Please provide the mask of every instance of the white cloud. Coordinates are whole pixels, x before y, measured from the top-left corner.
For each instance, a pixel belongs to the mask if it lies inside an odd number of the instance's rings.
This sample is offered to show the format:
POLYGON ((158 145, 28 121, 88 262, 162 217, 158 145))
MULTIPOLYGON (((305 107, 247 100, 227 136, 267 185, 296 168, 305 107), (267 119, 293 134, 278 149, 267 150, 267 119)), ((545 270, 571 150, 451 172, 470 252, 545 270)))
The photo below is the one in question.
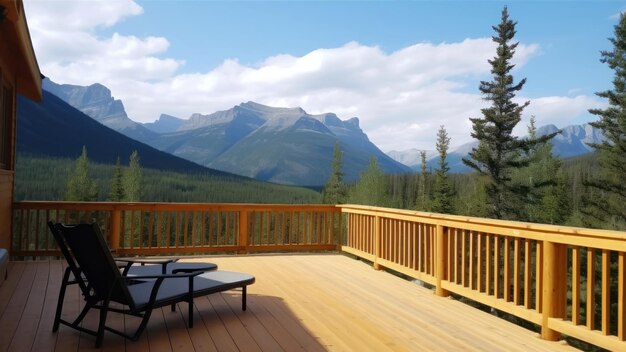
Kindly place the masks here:
MULTIPOLYGON (((487 62, 494 54, 496 48, 490 38, 471 38, 455 43, 419 43, 388 53, 377 47, 351 42, 340 47, 318 49, 300 57, 284 54, 269 57, 256 65, 243 65, 235 59, 228 59, 212 71, 182 74, 178 72, 184 60, 164 57, 170 44, 166 38, 129 36, 116 33, 108 37, 98 36, 98 28, 112 26, 128 17, 142 14, 142 9, 133 1, 66 2, 33 0, 26 3, 30 28, 42 72, 58 82, 86 85, 97 82, 109 87, 116 98, 122 99, 130 117, 141 122, 153 121, 162 113, 185 118, 196 112, 209 113, 251 100, 273 106, 301 107, 311 113, 334 112, 345 119, 358 115, 365 133, 383 150, 434 149, 436 133, 440 125, 445 125, 454 146, 470 141, 471 124, 467 117, 477 117, 485 104, 477 90, 479 80, 488 77, 490 68, 487 62)), ((539 124, 554 123, 560 126, 567 124, 566 118, 576 118, 598 103, 596 98, 585 96, 569 97, 542 97, 533 99, 525 115, 535 114, 539 124)), ((521 43, 517 49, 514 62, 519 69, 540 52, 539 45, 521 43)))

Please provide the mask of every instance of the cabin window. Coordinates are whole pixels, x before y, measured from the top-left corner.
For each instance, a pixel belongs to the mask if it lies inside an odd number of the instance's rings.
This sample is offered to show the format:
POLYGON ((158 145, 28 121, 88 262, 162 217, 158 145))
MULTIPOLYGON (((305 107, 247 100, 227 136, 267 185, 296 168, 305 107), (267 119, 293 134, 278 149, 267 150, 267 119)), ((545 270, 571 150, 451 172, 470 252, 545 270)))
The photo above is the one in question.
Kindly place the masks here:
POLYGON ((12 129, 11 124, 13 109, 13 90, 8 86, 0 83, 0 169, 8 170, 10 167, 11 153, 10 153, 12 129))

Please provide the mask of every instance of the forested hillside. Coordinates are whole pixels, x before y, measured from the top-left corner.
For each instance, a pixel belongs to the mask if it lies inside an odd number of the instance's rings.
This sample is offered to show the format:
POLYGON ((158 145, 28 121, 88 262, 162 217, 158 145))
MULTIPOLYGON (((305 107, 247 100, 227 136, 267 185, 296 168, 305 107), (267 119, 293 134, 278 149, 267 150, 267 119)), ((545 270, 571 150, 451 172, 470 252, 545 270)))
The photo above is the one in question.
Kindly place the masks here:
MULTIPOLYGON (((321 203, 321 197, 319 193, 309 189, 275 184, 232 176, 217 175, 199 172, 193 173, 184 173, 142 168, 142 201, 153 202, 187 202, 232 203, 277 203, 288 204, 321 203)), ((31 155, 22 153, 17 156, 15 200, 63 200, 69 175, 75 164, 75 159, 31 155)), ((89 163, 90 177, 96 181, 99 189, 98 200, 106 201, 113 176, 115 165, 107 164, 89 163)))
POLYGON ((68 104, 52 94, 44 90, 42 102, 37 103, 20 96, 17 102, 17 152, 35 155, 48 155, 52 157, 73 158, 78 156, 83 146, 87 147, 92 161, 114 164, 117 157, 126 157, 136 149, 141 156, 143 165, 148 168, 164 170, 172 170, 180 172, 201 172, 212 173, 216 175, 229 176, 228 173, 209 169, 197 164, 161 151, 130 138, 101 124, 68 104))

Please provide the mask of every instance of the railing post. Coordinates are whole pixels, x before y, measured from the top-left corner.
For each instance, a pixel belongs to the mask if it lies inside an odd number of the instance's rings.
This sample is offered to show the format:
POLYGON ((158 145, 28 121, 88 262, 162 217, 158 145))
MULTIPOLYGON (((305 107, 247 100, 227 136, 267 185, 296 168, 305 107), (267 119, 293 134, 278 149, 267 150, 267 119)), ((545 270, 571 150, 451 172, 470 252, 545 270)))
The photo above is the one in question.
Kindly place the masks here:
POLYGON ((341 251, 342 246, 348 243, 344 243, 343 238, 344 238, 343 227, 343 213, 341 207, 340 209, 337 213, 333 213, 333 232, 336 237, 334 243, 336 243, 338 252, 339 251, 341 251), (335 225, 334 219, 338 218, 337 225, 335 225))
POLYGON ((546 340, 555 341, 559 340, 562 335, 558 332, 548 328, 548 324, 549 318, 565 318, 566 314, 567 259, 566 245, 544 241, 543 246, 543 280, 542 300, 543 304, 541 337, 546 340))
POLYGON ((248 211, 244 209, 239 211, 238 242, 240 248, 238 251, 239 254, 244 254, 248 253, 248 246, 249 230, 248 211))
POLYGON ((120 246, 121 222, 121 210, 117 209, 113 209, 111 214, 110 231, 110 242, 109 244, 112 250, 117 250, 120 246))
POLYGON ((375 216, 374 221, 374 250, 375 256, 374 260, 373 267, 376 270, 381 270, 382 266, 378 263, 378 259, 381 258, 381 239, 382 232, 380 229, 380 218, 379 216, 375 216))
POLYGON ((442 281, 447 279, 446 275, 447 273, 447 254, 446 250, 447 246, 448 238, 446 233, 444 233, 444 226, 440 224, 436 224, 436 255, 435 259, 436 263, 436 271, 435 269, 436 282, 435 295, 442 297, 448 297, 450 293, 446 290, 442 288, 441 283, 442 281))

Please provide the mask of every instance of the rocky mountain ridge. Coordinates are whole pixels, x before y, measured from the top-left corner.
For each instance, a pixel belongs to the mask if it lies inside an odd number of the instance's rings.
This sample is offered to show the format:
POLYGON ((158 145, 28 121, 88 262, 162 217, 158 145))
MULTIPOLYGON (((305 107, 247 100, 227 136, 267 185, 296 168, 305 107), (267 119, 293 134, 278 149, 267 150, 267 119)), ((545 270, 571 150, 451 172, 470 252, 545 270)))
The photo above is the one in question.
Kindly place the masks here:
POLYGON ((346 181, 354 181, 367 166, 371 157, 377 158, 380 168, 387 173, 409 172, 409 168, 389 157, 371 142, 359 126, 358 118, 343 120, 333 113, 309 114, 302 108, 272 107, 249 101, 225 110, 206 115, 194 113, 186 120, 164 114, 154 123, 140 124, 131 120, 124 110, 122 102, 113 98, 109 89, 97 83, 89 86, 62 85, 46 80, 44 88, 106 126, 158 149, 211 168, 268 181, 290 184, 318 186, 323 185, 329 177, 333 146, 338 142, 343 152, 344 170, 346 181))

